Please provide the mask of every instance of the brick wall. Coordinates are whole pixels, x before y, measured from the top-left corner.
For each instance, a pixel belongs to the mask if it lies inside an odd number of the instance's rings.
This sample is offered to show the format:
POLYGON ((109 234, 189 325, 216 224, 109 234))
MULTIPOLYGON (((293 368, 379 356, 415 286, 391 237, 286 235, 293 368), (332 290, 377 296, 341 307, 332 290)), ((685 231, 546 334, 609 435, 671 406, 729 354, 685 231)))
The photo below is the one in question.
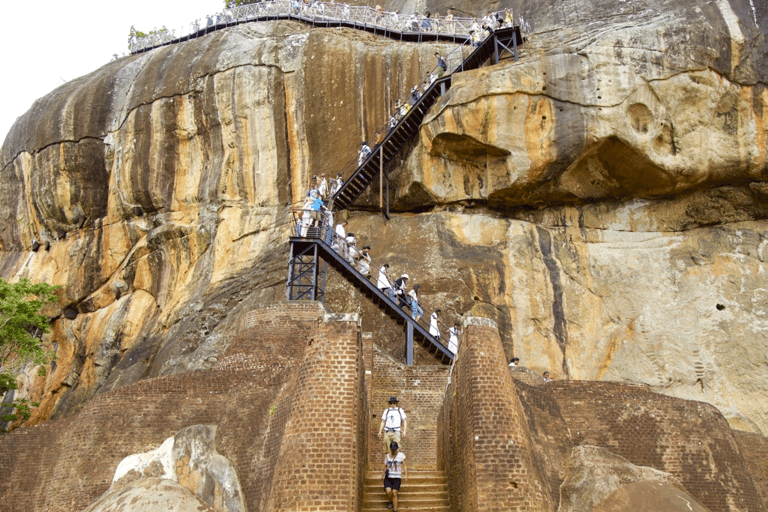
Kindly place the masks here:
POLYGON ((728 423, 716 408, 704 403, 673 398, 651 392, 647 387, 622 383, 602 382, 556 381, 543 386, 552 393, 570 433, 572 445, 592 445, 606 448, 636 465, 647 466, 671 473, 681 481, 686 491, 712 511, 763 511, 762 503, 728 423))
POLYGON ((293 303, 266 304, 242 317, 238 336, 214 370, 148 379, 96 397, 74 416, 22 429, 0 437, 0 494, 3 512, 61 512, 83 509, 107 490, 118 463, 128 455, 152 450, 184 427, 196 424, 217 424, 216 450, 231 461, 239 476, 248 511, 302 509, 308 499, 315 503, 317 510, 356 510, 361 502, 366 450, 365 398, 363 360, 357 319, 327 315, 319 303, 293 303), (331 430, 324 430, 329 424, 324 407, 333 407, 331 430), (300 464, 308 467, 306 482, 301 482, 300 464))
POLYGON ((739 445, 742 456, 752 477, 753 481, 762 501, 764 510, 768 510, 768 437, 757 434, 738 431, 734 431, 734 436, 739 445))
POLYGON ((18 430, 0 438, 0 491, 4 512, 23 511, 67 512, 84 508, 109 488, 114 471, 121 460, 128 455, 152 450, 184 427, 197 424, 218 424, 217 451, 231 460, 240 477, 248 510, 260 510, 253 505, 269 483, 264 471, 268 467, 270 442, 280 427, 269 413, 271 405, 286 400, 282 389, 284 383, 271 379, 261 383, 256 373, 243 371, 207 371, 145 380, 95 398, 73 417, 18 430))
POLYGON ((365 446, 359 419, 363 418, 366 403, 365 394, 362 344, 357 316, 339 317, 327 315, 324 322, 311 333, 303 362, 298 370, 292 410, 284 434, 266 510, 273 511, 304 510, 357 510, 361 504, 365 463, 365 446))
POLYGON ((379 347, 374 347, 372 351, 373 369, 369 438, 369 468, 374 469, 383 468, 384 446, 377 434, 380 426, 382 412, 388 405, 388 398, 393 395, 397 396, 407 417, 407 430, 402 449, 407 458, 407 468, 412 469, 436 469, 437 443, 437 420, 442 403, 450 367, 443 365, 408 366, 395 360, 379 347))
POLYGON ((554 510, 550 492, 534 461, 531 436, 523 414, 522 406, 509 372, 497 327, 492 320, 480 318, 466 318, 462 328, 462 337, 440 418, 439 433, 440 439, 439 464, 446 472, 451 483, 451 510, 465 512, 482 512, 518 510, 535 511, 554 510))

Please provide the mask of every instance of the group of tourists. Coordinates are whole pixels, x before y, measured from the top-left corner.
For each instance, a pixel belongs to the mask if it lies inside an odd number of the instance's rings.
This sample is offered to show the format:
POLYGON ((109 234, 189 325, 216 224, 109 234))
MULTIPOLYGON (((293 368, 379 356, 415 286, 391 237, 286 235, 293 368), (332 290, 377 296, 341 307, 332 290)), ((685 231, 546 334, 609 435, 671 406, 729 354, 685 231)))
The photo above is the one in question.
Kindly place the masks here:
MULTIPOLYGON (((370 245, 360 246, 354 233, 347 231, 348 221, 342 218, 334 225, 334 212, 329 206, 330 199, 344 183, 340 173, 336 178, 326 179, 325 174, 313 177, 301 210, 296 217, 295 234, 300 237, 310 236, 323 239, 338 255, 351 265, 367 280, 373 280, 371 249, 370 245)), ((385 263, 377 269, 375 279, 376 287, 400 308, 407 309, 414 321, 419 322, 425 313, 419 298, 420 284, 415 284, 409 289, 408 284, 411 277, 406 272, 393 280, 390 276, 390 263, 385 263)), ((441 343, 442 337, 440 315, 442 310, 438 308, 429 315, 428 333, 437 341, 441 343)), ((460 329, 459 321, 447 329, 448 338, 447 349, 454 354, 458 352, 460 329)))

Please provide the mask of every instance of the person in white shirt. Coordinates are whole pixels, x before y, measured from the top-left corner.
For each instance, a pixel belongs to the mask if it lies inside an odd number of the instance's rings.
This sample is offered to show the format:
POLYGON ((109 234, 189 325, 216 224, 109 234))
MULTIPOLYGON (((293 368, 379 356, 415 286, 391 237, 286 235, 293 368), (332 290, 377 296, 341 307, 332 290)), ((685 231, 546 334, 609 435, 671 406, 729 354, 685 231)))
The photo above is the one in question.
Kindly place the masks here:
POLYGON ((459 341, 458 336, 460 333, 460 326, 459 322, 455 322, 453 327, 448 329, 449 335, 448 349, 455 355, 458 351, 459 341))
POLYGON ((519 358, 515 357, 511 359, 508 365, 511 368, 516 368, 519 362, 519 358))
POLYGON ((370 270, 371 258, 369 252, 371 248, 370 246, 364 246, 361 251, 359 255, 358 270, 366 277, 370 277, 370 270))
POLYGON ((389 447, 389 451, 385 456, 385 471, 382 476, 383 483, 388 501, 388 508, 396 512, 398 505, 398 494, 403 480, 407 481, 407 469, 405 463, 405 454, 399 451, 399 444, 396 442, 392 442, 389 447))
POLYGON ((390 396, 388 406, 384 411, 382 415, 378 434, 379 438, 383 440, 385 452, 389 452, 389 448, 392 441, 402 445, 402 439, 406 434, 406 429, 407 425, 405 412, 398 405, 398 399, 394 396, 390 396))
POLYGON ((393 302, 395 299, 394 291, 388 274, 389 263, 385 263, 382 267, 379 268, 379 272, 377 282, 377 288, 384 292, 393 302))
POLYGON ((371 152, 371 148, 364 142, 362 142, 361 147, 359 152, 358 163, 358 167, 360 167, 366 159, 371 152))
POLYGON ((327 200, 329 191, 328 187, 328 183, 326 179, 324 174, 321 174, 320 181, 318 187, 318 192, 320 196, 324 201, 327 200))
POLYGON ((348 254, 346 240, 346 226, 348 225, 348 221, 344 220, 337 224, 335 231, 336 231, 336 241, 339 247, 338 252, 342 258, 346 259, 348 254))
POLYGON ((439 342, 441 337, 438 322, 438 316, 442 309, 436 309, 430 316, 430 321, 429 334, 435 338, 439 342))

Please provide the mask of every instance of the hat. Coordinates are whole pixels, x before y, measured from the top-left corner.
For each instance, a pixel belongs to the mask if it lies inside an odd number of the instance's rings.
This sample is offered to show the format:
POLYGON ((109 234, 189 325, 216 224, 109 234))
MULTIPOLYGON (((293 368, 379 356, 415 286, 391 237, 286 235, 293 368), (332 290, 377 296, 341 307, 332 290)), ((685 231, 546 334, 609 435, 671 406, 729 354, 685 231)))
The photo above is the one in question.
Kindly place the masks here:
POLYGON ((392 441, 390 444, 390 450, 397 450, 399 447, 398 443, 396 441, 392 441))
POLYGON ((401 277, 404 279, 409 279, 409 275, 407 274, 403 274, 401 277))
POLYGON ((399 403, 399 402, 396 396, 393 395, 392 397, 391 395, 388 401, 390 403, 399 403))

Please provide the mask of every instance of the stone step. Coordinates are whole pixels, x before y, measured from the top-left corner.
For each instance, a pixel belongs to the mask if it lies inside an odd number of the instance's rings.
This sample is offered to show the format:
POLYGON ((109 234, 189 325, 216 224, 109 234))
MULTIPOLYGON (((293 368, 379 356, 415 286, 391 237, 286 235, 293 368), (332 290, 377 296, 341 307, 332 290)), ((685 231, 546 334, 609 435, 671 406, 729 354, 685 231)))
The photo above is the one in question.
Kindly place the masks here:
MULTIPOLYGON (((449 496, 447 478, 442 471, 427 470, 425 471, 408 471, 408 481, 404 481, 398 496, 399 500, 398 511, 443 512, 447 512, 449 507, 449 496)), ((386 512, 388 503, 382 483, 380 471, 368 471, 366 475, 362 511, 367 512, 386 512)))

